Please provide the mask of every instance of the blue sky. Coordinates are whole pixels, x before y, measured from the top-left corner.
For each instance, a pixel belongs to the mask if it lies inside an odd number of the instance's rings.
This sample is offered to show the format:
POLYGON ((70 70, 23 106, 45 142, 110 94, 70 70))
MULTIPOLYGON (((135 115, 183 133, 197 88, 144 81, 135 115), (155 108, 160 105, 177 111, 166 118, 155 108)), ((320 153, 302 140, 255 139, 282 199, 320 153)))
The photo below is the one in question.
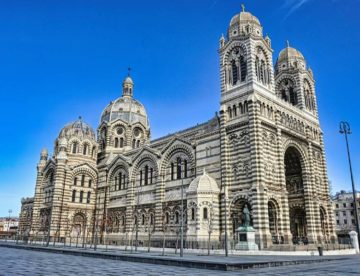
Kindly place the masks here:
MULTIPOLYGON (((36 167, 41 149, 46 146, 52 153, 54 141, 63 126, 81 116, 96 129, 102 110, 110 101, 121 95, 121 84, 129 66, 133 67, 132 74, 135 84, 134 96, 146 106, 152 129, 152 139, 210 119, 219 108, 219 69, 217 49, 219 37, 225 33, 231 17, 240 11, 241 2, 233 0, 123 1, 1 1, 0 18, 0 192, 0 216, 6 216, 9 208, 15 215, 19 213, 21 196, 33 196, 36 176, 36 167)), ((360 57, 358 50, 360 35, 360 0, 257 0, 244 2, 246 9, 258 17, 271 39, 274 52, 274 61, 288 38, 291 45, 301 51, 314 72, 320 118, 324 133, 329 175, 334 191, 351 188, 345 149, 344 139, 338 132, 340 120, 348 120, 353 130, 350 140, 355 178, 360 189, 359 111, 360 91, 358 87, 360 57)))

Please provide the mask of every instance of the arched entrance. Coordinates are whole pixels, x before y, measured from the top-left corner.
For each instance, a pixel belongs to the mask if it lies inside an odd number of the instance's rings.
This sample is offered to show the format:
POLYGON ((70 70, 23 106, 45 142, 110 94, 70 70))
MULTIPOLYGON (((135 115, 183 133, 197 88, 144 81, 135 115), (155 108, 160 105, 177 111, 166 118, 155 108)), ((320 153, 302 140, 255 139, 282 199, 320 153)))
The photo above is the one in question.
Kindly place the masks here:
POLYGON ((279 213, 278 215, 278 210, 274 201, 270 200, 269 202, 268 200, 268 214, 269 230, 271 234, 272 240, 273 243, 276 244, 281 243, 281 238, 278 231, 278 219, 279 213))
POLYGON ((290 230, 293 237, 293 242, 296 244, 302 243, 307 243, 306 220, 305 204, 304 195, 304 186, 303 169, 302 158, 300 152, 294 147, 290 147, 286 150, 284 159, 285 169, 286 187, 288 194, 288 202, 290 209, 289 213, 290 225, 290 230))
POLYGON ((328 226, 327 222, 327 218, 325 209, 321 206, 320 209, 320 218, 321 232, 323 236, 324 241, 327 242, 328 242, 328 237, 327 232, 328 226))
POLYGON ((78 213, 74 215, 73 220, 71 232, 71 238, 76 240, 76 244, 78 244, 80 242, 82 242, 85 237, 86 227, 86 219, 85 215, 81 213, 78 213))
POLYGON ((252 217, 251 213, 252 214, 251 206, 246 199, 242 198, 238 198, 232 203, 230 212, 231 214, 232 226, 232 230, 233 238, 236 239, 236 229, 243 224, 243 210, 246 204, 250 212, 250 225, 253 225, 252 217))
POLYGON ((305 210, 301 207, 296 206, 291 208, 289 213, 290 215, 290 229, 293 236, 293 242, 294 244, 307 243, 306 219, 306 215, 305 210))

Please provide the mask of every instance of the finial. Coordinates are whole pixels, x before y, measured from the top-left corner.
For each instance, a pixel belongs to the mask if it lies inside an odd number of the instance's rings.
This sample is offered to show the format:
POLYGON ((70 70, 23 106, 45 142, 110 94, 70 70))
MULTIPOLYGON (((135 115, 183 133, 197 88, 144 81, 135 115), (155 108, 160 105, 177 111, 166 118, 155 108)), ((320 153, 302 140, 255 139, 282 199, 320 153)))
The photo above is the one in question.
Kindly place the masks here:
POLYGON ((290 47, 290 45, 289 40, 286 40, 286 46, 289 47, 290 47))
POLYGON ((242 12, 245 12, 245 5, 243 4, 241 4, 242 12))
POLYGON ((130 75, 131 71, 131 67, 128 67, 128 75, 130 78, 131 73, 130 75))
POLYGON ((78 119, 81 120, 82 120, 82 116, 79 116, 78 119))

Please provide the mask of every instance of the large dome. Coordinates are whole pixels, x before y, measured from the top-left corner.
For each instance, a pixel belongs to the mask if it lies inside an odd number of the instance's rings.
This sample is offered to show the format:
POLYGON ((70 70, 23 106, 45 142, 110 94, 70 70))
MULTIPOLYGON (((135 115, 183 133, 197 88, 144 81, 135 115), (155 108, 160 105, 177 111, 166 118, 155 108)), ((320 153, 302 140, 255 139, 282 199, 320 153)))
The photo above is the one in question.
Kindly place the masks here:
POLYGON ((96 140, 95 133, 92 127, 88 124, 83 121, 81 117, 79 117, 79 119, 72 123, 67 124, 60 132, 58 137, 59 139, 64 138, 69 139, 74 136, 79 137, 77 138, 83 139, 87 138, 92 140, 96 140))
POLYGON ((133 124, 139 122, 143 124, 146 128, 148 125, 148 120, 146 111, 144 107, 141 103, 134 99, 129 97, 121 97, 116 100, 108 105, 104 110, 101 116, 101 122, 111 122, 120 119, 130 124, 133 124))
POLYGON ((133 81, 130 76, 127 76, 123 83, 123 95, 119 98, 112 102, 106 107, 102 113, 101 118, 101 122, 109 123, 119 119, 129 124, 140 123, 147 128, 149 127, 148 117, 145 109, 143 105, 138 101, 133 98, 133 81))

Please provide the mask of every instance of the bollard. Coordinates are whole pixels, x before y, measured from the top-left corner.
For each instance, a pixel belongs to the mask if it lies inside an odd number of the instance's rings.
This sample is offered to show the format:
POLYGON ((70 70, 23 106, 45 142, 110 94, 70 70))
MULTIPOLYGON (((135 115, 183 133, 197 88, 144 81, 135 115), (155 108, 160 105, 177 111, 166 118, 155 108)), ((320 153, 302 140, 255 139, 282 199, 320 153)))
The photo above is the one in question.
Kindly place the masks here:
POLYGON ((349 232, 349 233, 351 241, 351 243, 353 247, 356 251, 357 254, 359 254, 359 248, 358 237, 358 233, 356 231, 353 231, 349 232))
POLYGON ((318 246, 318 248, 319 256, 323 256, 323 247, 322 246, 318 246))

